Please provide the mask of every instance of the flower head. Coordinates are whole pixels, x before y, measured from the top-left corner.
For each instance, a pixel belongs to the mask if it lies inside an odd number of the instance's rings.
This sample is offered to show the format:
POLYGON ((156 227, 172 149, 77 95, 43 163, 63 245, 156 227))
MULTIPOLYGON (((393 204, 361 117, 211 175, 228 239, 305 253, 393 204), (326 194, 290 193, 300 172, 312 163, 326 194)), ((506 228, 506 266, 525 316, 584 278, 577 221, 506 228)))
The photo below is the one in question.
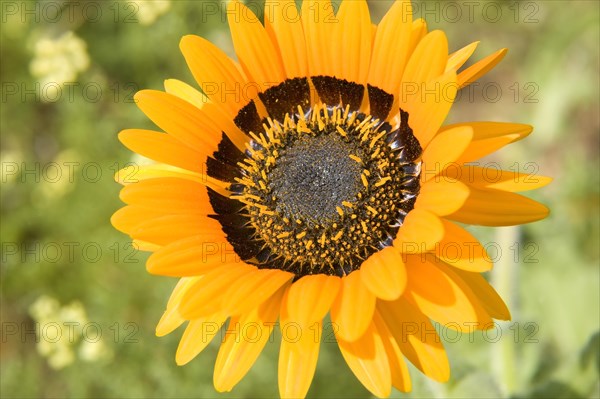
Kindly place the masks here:
POLYGON ((138 105, 164 133, 137 129, 121 131, 119 138, 130 149, 158 163, 138 169, 132 182, 130 167, 116 176, 125 185, 120 198, 129 205, 114 214, 112 223, 152 253, 146 265, 150 273, 180 278, 157 328, 157 335, 165 335, 187 322, 176 356, 177 364, 185 364, 202 351, 225 323, 230 321, 215 364, 214 383, 218 391, 229 391, 247 373, 268 340, 273 324, 278 321, 282 334, 279 364, 279 389, 282 397, 305 397, 316 369, 323 318, 329 313, 342 356, 359 380, 376 396, 388 397, 392 386, 406 392, 411 388, 405 358, 434 380, 447 381, 450 367, 430 319, 459 330, 493 328, 492 319, 510 319, 507 307, 481 274, 493 266, 482 245, 456 222, 492 226, 520 224, 542 219, 549 213, 543 205, 514 193, 546 185, 550 179, 503 171, 491 182, 485 169, 467 164, 531 133, 530 126, 496 122, 473 122, 442 126, 459 89, 476 80, 499 62, 507 50, 499 51, 457 73, 476 49, 476 42, 449 55, 446 37, 442 31, 429 32, 423 20, 412 20, 410 1, 396 1, 378 26, 372 25, 366 0, 343 1, 335 14, 329 1, 304 0, 300 12, 292 0, 266 3, 264 25, 236 0, 229 3, 227 13, 239 65, 202 37, 185 36, 180 48, 203 93, 178 80, 165 81, 166 92, 144 90, 135 95, 138 105))

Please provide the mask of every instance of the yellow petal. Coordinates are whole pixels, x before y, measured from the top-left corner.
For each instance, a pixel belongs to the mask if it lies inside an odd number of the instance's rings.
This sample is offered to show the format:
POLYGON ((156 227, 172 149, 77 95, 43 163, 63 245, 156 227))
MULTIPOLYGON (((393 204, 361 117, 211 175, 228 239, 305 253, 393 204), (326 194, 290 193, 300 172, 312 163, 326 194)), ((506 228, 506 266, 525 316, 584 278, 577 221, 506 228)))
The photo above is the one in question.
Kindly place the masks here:
POLYGON ((436 245, 434 253, 440 259, 454 267, 465 270, 475 272, 482 272, 490 270, 493 265, 491 259, 484 248, 475 237, 466 230, 452 222, 441 219, 444 226, 444 236, 438 245, 436 245))
POLYGON ((165 215, 164 213, 146 209, 139 206, 125 206, 114 213, 111 218, 111 224, 119 231, 126 233, 135 229, 139 225, 148 221, 165 215))
POLYGON ((138 129, 127 129, 120 132, 118 136, 119 140, 128 148, 134 152, 158 162, 161 162, 195 172, 201 172, 205 171, 203 154, 185 145, 170 135, 154 131, 138 129))
POLYGON ((333 25, 333 35, 334 41, 329 50, 332 54, 335 60, 343 60, 334 63, 336 77, 360 84, 366 83, 371 59, 372 31, 369 9, 366 0, 354 0, 350 1, 343 1, 340 5, 336 18, 339 21, 333 25))
POLYGON ((469 122, 444 126, 440 129, 440 133, 461 126, 473 128, 473 139, 463 154, 457 161, 457 163, 464 163, 474 161, 498 150, 508 144, 519 140, 529 135, 533 129, 530 125, 496 122, 469 122))
POLYGON ((289 289, 287 300, 284 304, 287 308, 290 319, 303 326, 310 326, 323 319, 329 310, 340 288, 342 280, 339 277, 320 274, 314 275, 307 275, 294 282, 289 289))
POLYGON ((447 62, 446 67, 446 71, 454 70, 455 71, 461 68, 465 63, 472 55, 479 43, 479 41, 476 41, 458 50, 450 55, 447 62))
POLYGON ((371 321, 375 306, 376 297, 365 287, 361 277, 361 270, 357 270, 342 278, 342 284, 341 289, 331 308, 331 320, 337 331, 338 336, 347 341, 355 341, 364 334, 371 321))
MULTIPOLYGON (((491 299, 495 302, 490 304, 493 308, 495 305, 498 310, 498 306, 497 299, 503 305, 502 301, 491 287, 486 287, 482 285, 480 280, 473 279, 469 280, 461 277, 460 270, 451 267, 443 262, 437 262, 436 265, 440 270, 453 280, 466 296, 473 306, 476 312, 478 324, 474 328, 481 329, 494 329, 494 324, 491 318, 492 317, 483 303, 482 299, 491 299), (479 297, 473 289, 475 287, 470 284, 470 281, 476 281, 475 289, 479 289, 478 293, 484 293, 485 297, 479 297), (492 293, 496 295, 497 298, 492 298, 492 293)), ((508 312, 508 309, 503 309, 507 312, 508 312)), ((469 273, 472 274, 479 274, 477 273, 469 273)), ((504 314, 503 310, 500 311, 504 314)))
POLYGON ((182 38, 180 44, 180 48, 193 75, 203 91, 211 101, 227 109, 231 116, 235 116, 239 110, 251 99, 242 99, 242 88, 246 81, 234 63, 224 52, 207 40, 198 36, 188 35, 182 38))
POLYGON ((443 172, 443 175, 453 179, 459 180, 468 185, 478 188, 483 189, 487 188, 512 192, 527 191, 542 187, 550 183, 553 179, 549 177, 534 174, 537 170, 537 166, 532 163, 523 165, 523 170, 530 170, 530 173, 523 173, 513 170, 506 171, 493 167, 479 167, 472 165, 468 165, 454 166, 443 172))
POLYGON ((446 65, 448 54, 448 43, 445 34, 438 29, 427 34, 418 44, 414 52, 411 56, 404 71, 402 79, 402 88, 408 85, 421 85, 438 77, 443 73, 446 65))
POLYGON ((427 317, 402 297, 392 302, 378 300, 377 308, 402 352, 416 367, 429 377, 440 382, 448 381, 450 374, 450 368, 445 351, 435 328, 427 317))
POLYGON ((511 318, 510 311, 502 299, 490 284, 485 279, 481 274, 462 270, 453 270, 470 288, 479 301, 481 305, 490 316, 496 319, 505 320, 510 320, 511 318))
POLYGON ((197 235, 209 235, 221 228, 220 222, 201 214, 178 214, 176 215, 166 215, 158 218, 152 219, 140 224, 129 233, 133 238, 161 245, 167 245, 173 242, 197 235))
POLYGON ((198 278, 199 277, 186 277, 181 278, 173 290, 167 304, 167 307, 156 328, 156 335, 160 337, 168 334, 181 325, 186 320, 178 313, 178 306, 183 295, 198 278))
POLYGON ((422 181, 426 181, 432 178, 450 166, 454 166, 459 158, 464 152, 472 141, 473 133, 471 127, 462 126, 450 129, 436 135, 425 149, 422 156, 423 162, 421 172, 421 177, 422 181))
POLYGON ((200 319, 191 320, 186 328, 178 346, 176 354, 176 363, 181 366, 189 362, 201 352, 212 340, 226 320, 226 317, 222 315, 212 315, 212 316, 200 319))
POLYGON ((257 17, 244 5, 237 0, 233 0, 228 3, 227 14, 234 47, 239 60, 242 67, 251 80, 259 85, 261 91, 266 90, 270 85, 284 81, 286 77, 280 55, 271 39, 263 26, 257 17))
POLYGON ((116 181, 123 185, 133 184, 143 180, 166 177, 174 177, 196 181, 200 181, 204 178, 203 174, 191 171, 167 164, 160 163, 156 163, 145 165, 139 165, 131 163, 120 170, 114 175, 115 182, 116 181))
POLYGON ((270 297, 285 284, 295 276, 291 273, 276 269, 259 269, 245 278, 242 284, 234 284, 224 292, 224 300, 223 305, 228 314, 237 315, 244 314, 257 307, 263 302, 270 297))
POLYGON ((135 94, 135 99, 138 106, 155 124, 181 142, 205 156, 211 155, 216 149, 221 140, 222 128, 211 120, 209 116, 202 111, 176 96, 164 92, 149 90, 143 90, 135 94))
POLYGON ((381 398, 385 398, 390 395, 392 382, 390 367, 385 348, 382 338, 373 321, 367 325, 367 329, 361 337, 354 341, 345 341, 339 334, 337 335, 339 348, 346 362, 352 371, 362 384, 375 396, 381 398))
POLYGON ((458 83, 461 88, 466 86, 474 82, 484 75, 492 69, 503 59, 506 54, 508 50, 505 48, 494 53, 479 61, 463 71, 458 74, 458 83))
POLYGON ((391 371, 392 385, 403 392, 409 392, 411 389, 411 381, 407 366, 400 348, 394 337, 388 328, 385 321, 380 314, 378 310, 375 311, 374 318, 375 326, 381 337, 386 353, 391 371))
POLYGON ((340 21, 335 15, 334 10, 329 0, 303 0, 301 9, 302 17, 302 22, 307 45, 307 50, 309 70, 311 76, 334 76, 335 72, 335 64, 329 46, 334 25, 340 21))
POLYGON ((398 298, 403 292, 406 285, 406 273, 402 259, 400 255, 394 247, 387 247, 370 256, 361 266, 361 277, 366 287, 377 297, 387 300, 393 300, 398 298))
POLYGON ((408 45, 410 44, 412 25, 412 9, 410 1, 406 0, 397 0, 395 2, 381 21, 377 28, 373 46, 373 51, 368 80, 369 84, 396 96, 400 89, 400 85, 405 66, 410 56, 408 45))
POLYGON ((206 214, 211 212, 211 208, 206 189, 204 185, 198 182, 179 178, 169 177, 167 178, 158 178, 146 180, 142 180, 137 183, 125 186, 121 190, 119 196, 123 202, 166 214, 186 214, 195 213, 206 214))
POLYGON ((533 222, 543 219, 549 215, 549 208, 533 200, 518 194, 497 190, 470 187, 468 197, 461 208, 452 214, 448 214, 448 218, 462 223, 489 226, 509 226, 533 222))
POLYGON ((132 240, 132 247, 136 250, 138 251, 155 252, 162 248, 160 247, 162 246, 155 244, 146 242, 139 240, 134 240, 136 239, 132 240))
POLYGON ((426 255, 408 255, 406 261, 408 279, 407 292, 407 298, 412 302, 426 315, 440 323, 444 327, 467 332, 481 326, 489 326, 491 320, 477 302, 471 300, 461 281, 457 281, 452 274, 447 272, 443 264, 432 256, 426 255))
POLYGON ((277 44, 278 49, 284 62, 284 67, 288 78, 308 77, 308 60, 306 44, 300 15, 294 0, 267 0, 265 3, 265 25, 266 29, 277 44))
POLYGON ((215 268, 231 263, 242 262, 233 251, 233 247, 226 240, 222 232, 218 232, 213 236, 196 236, 187 238, 170 244, 161 248, 149 257, 146 263, 147 272, 153 274, 178 277, 200 275, 215 268))
POLYGON ((456 75, 454 71, 451 71, 433 80, 416 85, 407 83, 403 85, 402 92, 400 98, 400 107, 409 113, 409 118, 408 123, 422 147, 426 148, 429 143, 438 131, 445 119, 454 101, 457 92, 456 75))
POLYGON ((303 398, 306 396, 315 372, 319 353, 322 324, 321 320, 316 321, 309 326, 297 323, 285 309, 290 307, 289 290, 283 299, 280 325, 282 337, 279 358, 278 382, 280 395, 282 399, 288 398, 292 399, 303 398))
POLYGON ((433 213, 424 209, 412 209, 407 215, 394 241, 394 247, 399 251, 403 253, 419 253, 433 250, 437 244, 441 241, 444 235, 444 227, 440 218, 433 213))
POLYGON ((181 316, 187 319, 193 319, 205 317, 215 313, 221 313, 224 309, 224 303, 225 297, 223 293, 230 285, 238 283, 257 270, 255 267, 239 263, 233 264, 222 264, 202 276, 185 294, 182 299, 179 309, 181 316))
POLYGON ((242 316, 231 317, 226 333, 225 339, 220 347, 215 364, 213 381, 216 390, 220 392, 229 392, 246 374, 258 358, 269 338, 278 318, 283 289, 274 294, 261 305, 242 316))
POLYGON ((426 21, 422 18, 418 18, 412 22, 411 33, 411 39, 410 43, 408 47, 408 53, 411 54, 415 51, 415 49, 420 42, 428 33, 428 29, 426 21))
POLYGON ((186 83, 176 79, 168 79, 164 81, 165 92, 172 94, 190 103, 198 108, 202 108, 205 103, 209 101, 205 94, 202 93, 186 83))
POLYGON ((415 204, 415 209, 422 209, 427 210, 439 216, 445 216, 456 212, 462 207, 469 196, 469 188, 464 184, 458 181, 448 179, 439 181, 430 181, 424 184, 421 188, 415 204))

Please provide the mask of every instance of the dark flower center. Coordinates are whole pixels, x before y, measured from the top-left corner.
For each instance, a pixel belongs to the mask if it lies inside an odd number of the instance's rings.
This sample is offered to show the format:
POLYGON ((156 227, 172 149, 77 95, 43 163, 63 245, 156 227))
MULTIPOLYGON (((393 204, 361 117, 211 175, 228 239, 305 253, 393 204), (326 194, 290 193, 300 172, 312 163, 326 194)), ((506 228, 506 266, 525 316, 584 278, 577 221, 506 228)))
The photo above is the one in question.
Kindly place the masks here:
MULTIPOLYGON (((408 124, 408 113, 401 111, 400 123, 394 128, 388 123, 347 107, 320 105, 304 111, 300 105, 298 111, 281 113, 278 119, 263 119, 263 130, 257 133, 254 129, 248 133, 252 138, 244 155, 238 151, 225 136, 217 152, 208 161, 208 175, 231 182, 232 195, 227 198, 208 190, 216 214, 212 216, 220 221, 229 241, 242 259, 261 268, 274 268, 293 272, 297 278, 311 274, 346 275, 359 268, 370 255, 391 244, 406 215, 413 207, 419 191, 420 158, 421 148, 408 124)), ((244 120, 253 120, 246 115, 240 112, 244 120)))
POLYGON ((287 148, 282 150, 276 165, 270 172, 267 177, 270 182, 270 191, 277 200, 272 202, 275 210, 283 216, 291 220, 303 220, 309 226, 324 224, 338 215, 336 207, 343 207, 343 201, 356 202, 357 195, 363 187, 360 176, 362 171, 361 165, 349 157, 363 152, 351 142, 346 142, 336 133, 314 136, 308 136, 300 137, 287 148))

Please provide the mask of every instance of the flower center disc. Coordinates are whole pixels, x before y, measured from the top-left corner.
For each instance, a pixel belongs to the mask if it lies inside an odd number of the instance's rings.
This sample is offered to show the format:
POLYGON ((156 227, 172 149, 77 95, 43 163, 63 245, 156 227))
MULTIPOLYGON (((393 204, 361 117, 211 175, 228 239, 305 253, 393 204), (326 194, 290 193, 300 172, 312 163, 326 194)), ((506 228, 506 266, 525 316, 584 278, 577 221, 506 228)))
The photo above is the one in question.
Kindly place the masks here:
POLYGON ((297 277, 320 273, 343 276, 359 268, 363 261, 375 252, 391 244, 406 215, 413 207, 419 188, 420 163, 416 161, 422 151, 407 123, 408 114, 403 113, 401 126, 394 130, 389 123, 380 121, 359 112, 350 112, 349 108, 317 106, 306 113, 286 114, 283 123, 269 119, 264 132, 258 134, 252 133, 245 160, 237 165, 243 170, 243 177, 237 178, 236 193, 230 198, 241 202, 252 234, 241 243, 240 238, 229 241, 243 252, 250 242, 261 249, 256 255, 245 260, 262 268, 277 268, 295 273, 297 277))
POLYGON ((336 133, 319 135, 315 137, 307 136, 299 138, 290 147, 283 150, 275 166, 267 176, 271 184, 270 188, 273 196, 278 199, 274 202, 275 210, 283 216, 291 220, 303 220, 308 226, 313 227, 320 224, 326 224, 338 215, 336 207, 343 207, 343 201, 356 202, 357 195, 363 187, 360 176, 362 171, 361 165, 349 157, 354 154, 359 156, 363 152, 350 142, 346 142, 336 133))

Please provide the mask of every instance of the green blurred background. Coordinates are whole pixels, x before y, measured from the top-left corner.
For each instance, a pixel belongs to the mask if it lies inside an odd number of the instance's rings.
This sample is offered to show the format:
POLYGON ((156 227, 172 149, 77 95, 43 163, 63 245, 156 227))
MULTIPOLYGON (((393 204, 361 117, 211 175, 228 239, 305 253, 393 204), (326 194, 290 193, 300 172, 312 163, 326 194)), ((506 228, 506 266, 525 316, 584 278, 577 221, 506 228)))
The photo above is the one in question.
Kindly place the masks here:
MULTIPOLYGON (((154 128, 132 102, 132 93, 141 88, 161 89, 166 77, 194 82, 177 47, 181 35, 193 33, 206 37, 233 55, 227 24, 221 3, 202 1, 125 2, 1 1, 1 159, 2 323, 0 397, 41 397, 124 398, 137 397, 277 397, 277 336, 244 379, 230 394, 219 395, 212 387, 212 368, 218 347, 218 338, 198 358, 182 368, 175 365, 174 357, 181 330, 161 339, 153 333, 175 280, 147 275, 144 266, 146 254, 133 251, 126 237, 110 227, 110 215, 121 206, 112 173, 129 162, 140 161, 116 141, 118 130, 133 127, 154 128)), ((478 237, 497 248, 497 265, 489 277, 510 306, 514 319, 488 334, 459 335, 442 330, 454 374, 448 384, 436 384, 411 368, 414 387, 412 394, 393 393, 393 397, 599 397, 600 326, 599 269, 599 3, 595 1, 534 1, 478 2, 415 2, 416 14, 427 18, 430 29, 443 28, 449 37, 451 52, 475 40, 482 40, 474 58, 478 59, 501 47, 509 47, 507 58, 477 85, 465 90, 451 113, 449 122, 473 120, 512 121, 535 125, 534 134, 486 160, 504 166, 555 177, 553 184, 530 195, 551 207, 551 216, 542 222, 513 228, 472 228, 478 237)), ((324 342, 310 398, 370 397, 347 368, 335 344, 324 342)), ((369 1, 374 21, 380 20, 390 1, 369 1)))

